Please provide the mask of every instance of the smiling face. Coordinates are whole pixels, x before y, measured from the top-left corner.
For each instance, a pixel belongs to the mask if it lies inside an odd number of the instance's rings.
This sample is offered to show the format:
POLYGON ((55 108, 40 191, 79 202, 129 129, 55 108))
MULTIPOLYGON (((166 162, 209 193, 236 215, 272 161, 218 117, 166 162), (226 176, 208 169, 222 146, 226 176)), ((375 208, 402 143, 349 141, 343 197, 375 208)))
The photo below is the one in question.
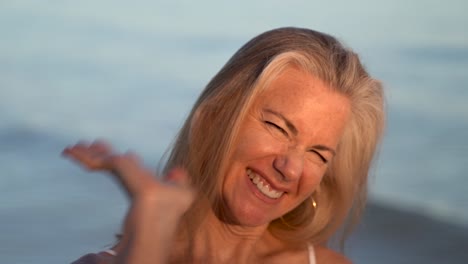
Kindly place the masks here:
POLYGON ((319 184, 336 149, 349 116, 350 108, 349 100, 342 95, 333 91, 320 80, 309 74, 290 66, 275 78, 255 102, 255 109, 252 109, 242 123, 229 167, 223 185, 222 196, 233 221, 243 226, 259 226, 267 224, 292 210, 312 194, 319 184))

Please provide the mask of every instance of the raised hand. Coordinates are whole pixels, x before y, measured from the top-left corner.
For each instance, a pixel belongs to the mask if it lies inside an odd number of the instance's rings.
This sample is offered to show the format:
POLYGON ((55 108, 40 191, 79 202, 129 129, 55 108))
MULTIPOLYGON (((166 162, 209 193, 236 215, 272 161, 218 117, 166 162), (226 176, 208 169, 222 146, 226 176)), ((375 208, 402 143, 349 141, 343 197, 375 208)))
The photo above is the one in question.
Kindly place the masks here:
POLYGON ((131 199, 131 206, 125 219, 122 239, 116 249, 118 253, 117 263, 165 263, 167 259, 168 248, 176 230, 179 219, 192 203, 194 195, 188 184, 186 172, 182 169, 174 169, 165 176, 166 181, 159 181, 151 171, 143 167, 139 157, 129 152, 122 154, 115 153, 110 145, 102 141, 96 141, 90 144, 82 142, 64 149, 63 154, 90 171, 101 171, 111 173, 124 188, 131 199))

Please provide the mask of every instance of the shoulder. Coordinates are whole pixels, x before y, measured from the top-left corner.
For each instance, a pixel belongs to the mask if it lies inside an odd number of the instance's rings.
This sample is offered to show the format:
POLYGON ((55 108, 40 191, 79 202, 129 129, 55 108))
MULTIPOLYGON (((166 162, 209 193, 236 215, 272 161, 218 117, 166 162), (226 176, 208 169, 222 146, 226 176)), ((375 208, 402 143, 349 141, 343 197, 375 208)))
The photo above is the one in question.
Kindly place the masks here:
POLYGON ((111 250, 107 250, 96 254, 94 253, 87 254, 83 256, 71 263, 72 264, 104 264, 113 263, 114 257, 115 257, 115 253, 111 250))
POLYGON ((315 253, 316 259, 317 264, 326 264, 330 263, 337 264, 351 264, 352 262, 343 255, 339 253, 325 247, 321 246, 314 246, 315 253))

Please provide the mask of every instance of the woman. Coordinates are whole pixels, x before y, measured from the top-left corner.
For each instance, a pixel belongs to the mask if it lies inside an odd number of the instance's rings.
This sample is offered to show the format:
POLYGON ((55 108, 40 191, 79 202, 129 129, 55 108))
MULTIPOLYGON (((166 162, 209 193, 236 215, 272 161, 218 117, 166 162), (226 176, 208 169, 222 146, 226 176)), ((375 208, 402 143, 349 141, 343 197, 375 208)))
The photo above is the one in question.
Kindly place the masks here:
POLYGON ((242 47, 210 82, 202 93, 178 135, 162 174, 167 176, 164 181, 158 181, 140 165, 136 156, 132 154, 117 155, 105 143, 79 144, 65 149, 64 153, 89 169, 109 171, 118 179, 130 194, 132 205, 126 218, 122 237, 112 252, 86 255, 75 263, 195 263, 315 263, 349 263, 345 257, 326 248, 327 241, 342 227, 356 219, 365 201, 367 179, 372 160, 384 126, 384 103, 382 87, 378 81, 370 77, 361 64, 357 55, 344 47, 333 37, 313 30, 297 28, 281 28, 258 35, 242 47))

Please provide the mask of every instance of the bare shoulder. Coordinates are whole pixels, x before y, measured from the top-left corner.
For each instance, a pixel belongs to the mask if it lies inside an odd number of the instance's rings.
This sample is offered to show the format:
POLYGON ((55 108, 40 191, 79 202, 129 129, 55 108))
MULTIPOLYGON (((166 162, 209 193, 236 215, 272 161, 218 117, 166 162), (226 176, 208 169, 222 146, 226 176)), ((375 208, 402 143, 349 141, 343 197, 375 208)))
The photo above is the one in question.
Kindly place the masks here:
POLYGON ((343 255, 339 253, 325 247, 321 246, 314 246, 317 264, 326 264, 330 263, 337 264, 351 264, 352 262, 343 255))
POLYGON ((107 252, 102 252, 98 253, 92 253, 85 255, 81 257, 77 260, 71 263, 72 264, 109 264, 114 263, 115 260, 115 256, 107 252))

